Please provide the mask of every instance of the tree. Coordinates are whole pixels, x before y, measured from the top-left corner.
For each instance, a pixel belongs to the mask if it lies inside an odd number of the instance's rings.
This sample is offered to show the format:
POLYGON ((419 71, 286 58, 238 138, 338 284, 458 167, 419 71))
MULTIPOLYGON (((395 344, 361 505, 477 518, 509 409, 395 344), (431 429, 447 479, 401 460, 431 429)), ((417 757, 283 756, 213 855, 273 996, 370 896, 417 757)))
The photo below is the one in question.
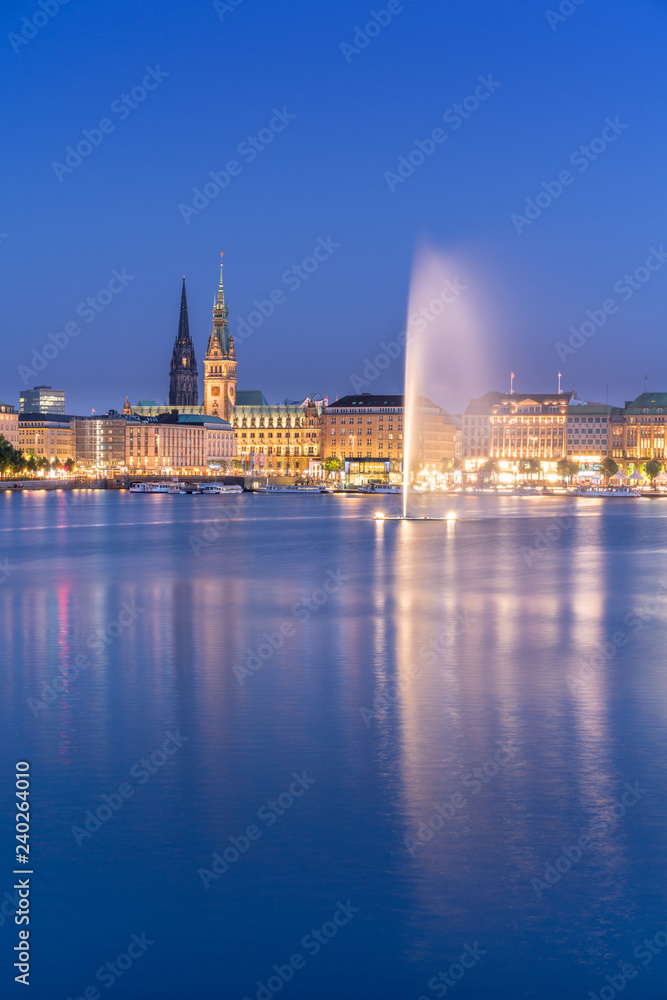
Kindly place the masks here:
POLYGON ((519 463, 520 471, 534 476, 535 475, 541 473, 541 463, 539 460, 532 458, 524 459, 519 463))
POLYGON ((74 470, 76 464, 74 460, 69 456, 64 463, 63 467, 68 474, 71 474, 74 470))
POLYGON ((331 472, 336 472, 340 470, 341 466, 341 462, 338 458, 334 457, 330 457, 323 462, 323 467, 326 471, 331 472))
POLYGON ((22 452, 12 446, 7 439, 0 435, 0 470, 2 474, 19 472, 23 469, 25 460, 22 452))
POLYGON ((569 479, 576 475, 580 468, 579 464, 567 458, 562 458, 557 464, 557 468, 558 474, 562 480, 569 479))
POLYGON ((499 471, 500 466, 498 460, 494 458, 490 458, 481 466, 479 471, 486 476, 496 475, 499 471))
POLYGON ((231 460, 230 464, 233 468, 238 469, 242 469, 243 467, 243 461, 237 458, 235 458, 231 460))
POLYGON ((662 470, 663 466, 661 462, 655 459, 652 459, 645 463, 644 468, 644 472, 649 478, 652 483, 662 470))
POLYGON ((600 464, 600 467, 603 474, 607 479, 615 475, 619 468, 618 464, 611 458, 605 457, 600 464))

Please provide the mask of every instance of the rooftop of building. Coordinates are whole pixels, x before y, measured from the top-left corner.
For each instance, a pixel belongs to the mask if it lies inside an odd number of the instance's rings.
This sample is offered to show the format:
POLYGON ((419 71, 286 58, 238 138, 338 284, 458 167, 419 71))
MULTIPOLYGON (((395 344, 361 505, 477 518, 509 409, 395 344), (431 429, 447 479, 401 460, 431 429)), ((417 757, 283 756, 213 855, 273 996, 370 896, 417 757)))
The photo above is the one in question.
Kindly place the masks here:
POLYGON ((610 415, 615 409, 614 405, 592 402, 578 401, 575 403, 569 403, 567 410, 567 415, 583 415, 587 416, 596 415, 610 415))
POLYGON ((231 424, 222 418, 214 415, 208 415, 202 412, 182 412, 180 408, 170 407, 164 407, 158 412, 150 414, 142 414, 134 413, 124 418, 131 424, 171 424, 214 427, 222 430, 231 428, 231 424))
POLYGON ((489 415, 493 406, 500 402, 502 398, 505 394, 495 391, 490 391, 480 397, 470 400, 464 412, 464 415, 489 415))
POLYGON ((511 393, 499 393, 500 398, 495 405, 519 405, 530 400, 540 404, 550 403, 553 405, 567 405, 574 394, 571 390, 566 392, 542 393, 521 393, 517 392, 511 393))
POLYGON ((55 412, 22 412, 18 414, 20 423, 31 421, 32 422, 41 422, 45 421, 58 422, 69 422, 74 419, 74 415, 55 412))
POLYGON ((625 407, 626 411, 635 412, 640 412, 644 409, 654 410, 667 408, 667 392, 650 393, 644 392, 634 399, 625 401, 625 407))
POLYGON ((362 393, 360 394, 349 394, 329 404, 328 409, 336 408, 369 407, 379 408, 384 407, 403 407, 404 403, 404 398, 403 394, 380 394, 362 393))
POLYGON ((261 390, 238 390, 236 394, 236 406, 268 406, 269 404, 264 394, 261 390))

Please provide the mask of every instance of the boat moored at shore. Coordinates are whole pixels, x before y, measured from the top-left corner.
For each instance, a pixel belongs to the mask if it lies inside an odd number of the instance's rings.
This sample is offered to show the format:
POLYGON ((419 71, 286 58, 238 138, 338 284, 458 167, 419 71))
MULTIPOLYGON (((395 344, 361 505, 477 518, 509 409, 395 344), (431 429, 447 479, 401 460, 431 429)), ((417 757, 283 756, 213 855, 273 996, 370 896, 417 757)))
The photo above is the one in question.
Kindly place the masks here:
POLYGON ((641 495, 640 491, 624 486, 582 486, 576 488, 571 494, 578 497, 599 498, 609 499, 614 498, 639 498, 641 495))

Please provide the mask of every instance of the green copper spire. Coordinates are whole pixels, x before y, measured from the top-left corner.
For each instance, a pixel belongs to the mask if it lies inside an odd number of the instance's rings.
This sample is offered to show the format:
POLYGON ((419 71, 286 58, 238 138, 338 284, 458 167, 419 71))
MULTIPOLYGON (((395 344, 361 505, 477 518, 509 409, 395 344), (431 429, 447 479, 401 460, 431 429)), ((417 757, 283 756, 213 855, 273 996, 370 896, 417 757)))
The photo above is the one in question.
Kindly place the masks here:
POLYGON ((224 306, 225 302, 224 290, 223 281, 223 257, 224 255, 222 251, 220 254, 220 278, 218 291, 217 302, 218 306, 224 306))

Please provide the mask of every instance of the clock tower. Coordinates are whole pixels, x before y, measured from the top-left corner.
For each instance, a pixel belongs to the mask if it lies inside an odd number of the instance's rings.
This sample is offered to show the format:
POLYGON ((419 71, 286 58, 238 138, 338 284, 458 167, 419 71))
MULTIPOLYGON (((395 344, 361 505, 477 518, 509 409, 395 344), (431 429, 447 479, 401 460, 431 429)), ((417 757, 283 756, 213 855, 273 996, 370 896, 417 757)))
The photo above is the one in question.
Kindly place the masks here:
POLYGON ((223 255, 221 252, 220 275, 220 282, 213 310, 213 328, 209 338, 204 363, 204 414, 218 416, 231 422, 236 396, 236 359, 233 338, 229 328, 229 309, 224 295, 222 264, 223 255))

